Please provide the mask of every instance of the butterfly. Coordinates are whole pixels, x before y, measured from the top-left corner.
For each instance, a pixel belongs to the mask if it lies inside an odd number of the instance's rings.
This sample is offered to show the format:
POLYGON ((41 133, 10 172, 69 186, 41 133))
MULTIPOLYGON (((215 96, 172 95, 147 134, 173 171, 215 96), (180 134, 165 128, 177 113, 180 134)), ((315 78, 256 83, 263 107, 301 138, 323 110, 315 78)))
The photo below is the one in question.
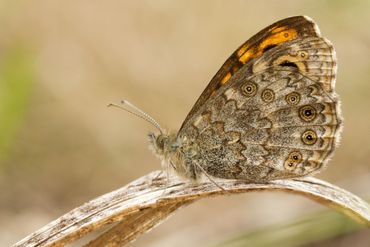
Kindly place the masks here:
POLYGON ((295 16, 278 21, 263 29, 243 44, 229 57, 209 83, 191 110, 177 133, 168 133, 152 118, 128 102, 124 102, 139 112, 135 114, 154 124, 160 133, 149 133, 150 144, 155 154, 160 157, 165 167, 171 167, 180 176, 196 181, 205 176, 209 178, 236 179, 251 182, 267 182, 271 180, 293 178, 311 175, 323 169, 331 156, 338 142, 342 125, 340 102, 334 90, 337 66, 335 51, 331 43, 321 35, 318 27, 311 18, 304 16, 295 16))

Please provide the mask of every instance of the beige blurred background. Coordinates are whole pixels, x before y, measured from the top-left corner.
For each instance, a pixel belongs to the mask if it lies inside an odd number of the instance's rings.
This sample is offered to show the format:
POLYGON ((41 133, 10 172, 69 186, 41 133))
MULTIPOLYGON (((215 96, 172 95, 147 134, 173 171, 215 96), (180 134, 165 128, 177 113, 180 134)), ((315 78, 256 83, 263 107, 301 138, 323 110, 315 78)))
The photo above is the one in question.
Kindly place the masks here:
MULTIPOLYGON (((370 72, 370 1, 294 1, 243 1, 239 0, 225 1, 175 1, 163 0, 132 1, 0 0, 0 224, 0 246, 8 246, 72 209, 95 197, 121 187, 127 183, 160 167, 160 163, 147 148, 147 132, 154 129, 145 122, 127 113, 106 107, 107 103, 127 99, 144 109, 168 129, 177 130, 203 89, 229 55, 243 42, 261 29, 275 21, 293 15, 308 15, 317 22, 324 36, 331 40, 336 49, 339 62, 337 90, 341 97, 345 126, 341 143, 327 169, 317 176, 370 199, 370 72)), ((245 232, 287 222, 325 208, 304 198, 282 193, 254 193, 252 194, 204 200, 183 209, 154 230, 138 239, 132 246, 208 246, 245 232)))

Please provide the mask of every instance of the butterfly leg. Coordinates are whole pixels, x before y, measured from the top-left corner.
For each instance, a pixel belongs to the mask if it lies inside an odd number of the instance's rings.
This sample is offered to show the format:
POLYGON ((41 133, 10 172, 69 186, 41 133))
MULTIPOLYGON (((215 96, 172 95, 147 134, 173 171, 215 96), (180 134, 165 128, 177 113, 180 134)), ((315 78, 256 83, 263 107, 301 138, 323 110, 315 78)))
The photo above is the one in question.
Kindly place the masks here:
POLYGON ((225 192, 227 191, 214 180, 211 177, 197 162, 194 162, 194 164, 195 164, 197 168, 199 168, 208 179, 217 187, 223 191, 225 191, 225 192))
POLYGON ((152 180, 153 181, 159 180, 159 179, 162 175, 164 171, 162 170, 161 169, 158 173, 152 180))

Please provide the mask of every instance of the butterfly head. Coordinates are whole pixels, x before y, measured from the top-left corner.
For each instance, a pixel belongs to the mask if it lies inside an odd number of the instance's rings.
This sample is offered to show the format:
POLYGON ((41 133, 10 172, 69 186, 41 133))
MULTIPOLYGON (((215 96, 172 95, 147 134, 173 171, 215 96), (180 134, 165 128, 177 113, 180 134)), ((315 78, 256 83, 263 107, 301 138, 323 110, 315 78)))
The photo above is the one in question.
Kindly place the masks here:
POLYGON ((157 134, 153 133, 149 133, 149 136, 148 134, 151 149, 153 150, 155 154, 161 157, 168 158, 168 156, 176 151, 179 145, 177 143, 175 134, 159 133, 157 134))

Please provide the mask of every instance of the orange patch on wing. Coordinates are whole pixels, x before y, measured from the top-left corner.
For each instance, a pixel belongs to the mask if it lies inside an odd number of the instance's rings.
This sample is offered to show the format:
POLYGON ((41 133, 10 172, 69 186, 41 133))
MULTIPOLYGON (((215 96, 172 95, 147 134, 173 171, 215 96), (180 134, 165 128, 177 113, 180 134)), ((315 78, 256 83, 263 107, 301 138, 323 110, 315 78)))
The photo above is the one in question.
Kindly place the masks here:
POLYGON ((246 51, 243 55, 239 57, 239 61, 243 63, 244 64, 252 58, 258 55, 258 53, 257 55, 254 51, 254 49, 249 49, 251 50, 246 51))
POLYGON ((249 43, 245 43, 244 45, 240 47, 237 51, 237 56, 240 57, 245 53, 250 46, 250 45, 249 43))
POLYGON ((231 77, 231 73, 229 72, 222 78, 221 83, 222 85, 226 83, 231 77))
POLYGON ((256 46, 251 46, 248 44, 246 44, 238 50, 237 55, 239 57, 239 61, 244 64, 248 62, 249 60, 258 56, 262 54, 267 47, 272 46, 278 45, 285 42, 295 39, 298 35, 297 30, 293 29, 290 29, 286 27, 276 27, 278 28, 273 28, 270 35, 265 38, 261 43, 255 45, 258 45, 256 46))
POLYGON ((293 29, 288 29, 282 32, 276 33, 268 37, 260 44, 258 48, 257 47, 258 52, 262 52, 265 48, 271 45, 276 45, 295 39, 297 36, 298 35, 297 30, 293 29))
POLYGON ((271 32, 272 33, 274 33, 272 34, 280 32, 286 29, 286 27, 276 27, 272 29, 271 32))

